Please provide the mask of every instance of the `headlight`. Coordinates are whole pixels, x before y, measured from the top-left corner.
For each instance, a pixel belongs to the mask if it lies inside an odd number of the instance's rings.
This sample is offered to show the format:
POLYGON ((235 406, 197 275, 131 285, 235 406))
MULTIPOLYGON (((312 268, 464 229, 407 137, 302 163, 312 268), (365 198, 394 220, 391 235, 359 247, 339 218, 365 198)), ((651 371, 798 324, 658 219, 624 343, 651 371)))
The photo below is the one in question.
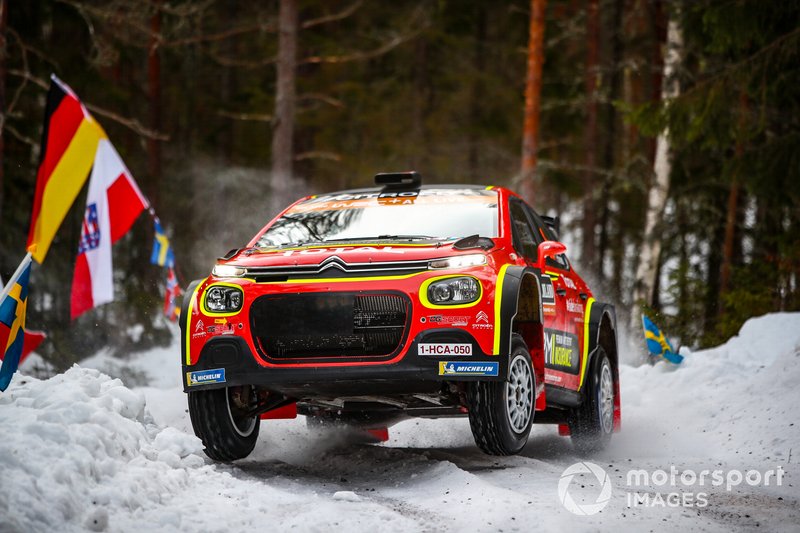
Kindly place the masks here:
POLYGON ((469 303, 477 300, 480 296, 481 291, 479 282, 475 279, 471 277, 455 277, 434 282, 429 285, 427 293, 429 301, 434 304, 440 305, 469 303))
POLYGON ((242 308, 243 294, 241 290, 237 288, 225 286, 214 286, 206 291, 205 300, 205 306, 207 311, 214 313, 223 313, 235 312, 242 308))
POLYGON ((244 268, 232 265, 226 265, 215 265, 212 270, 212 274, 217 277, 242 277, 246 273, 246 269, 244 268))
POLYGON ((461 268, 483 265, 487 263, 486 255, 480 254, 468 254, 430 261, 428 266, 432 269, 461 268))

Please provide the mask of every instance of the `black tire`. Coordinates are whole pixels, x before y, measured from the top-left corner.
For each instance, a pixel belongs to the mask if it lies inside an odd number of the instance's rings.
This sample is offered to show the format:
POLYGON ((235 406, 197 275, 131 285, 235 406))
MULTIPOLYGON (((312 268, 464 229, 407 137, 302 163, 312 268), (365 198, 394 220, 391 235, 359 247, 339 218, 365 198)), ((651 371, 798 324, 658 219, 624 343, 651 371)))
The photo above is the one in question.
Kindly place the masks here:
POLYGON ((467 398, 470 426, 476 443, 481 450, 490 455, 510 455, 518 453, 526 444, 535 413, 535 393, 536 387, 535 376, 528 348, 520 336, 516 335, 512 338, 512 349, 509 366, 509 375, 506 381, 498 382, 474 382, 469 384, 467 398))
POLYGON ((569 421, 571 437, 574 447, 581 453, 591 453, 601 450, 609 443, 613 430, 614 388, 614 375, 608 356, 602 347, 598 347, 592 360, 589 374, 586 377, 586 394, 581 405, 573 409, 569 421))
POLYGON ((260 416, 248 417, 243 416, 243 408, 250 403, 249 399, 253 393, 251 387, 231 387, 218 389, 189 392, 188 396, 189 412, 195 434, 203 441, 205 453, 213 460, 227 462, 247 457, 254 448, 259 434, 260 416))

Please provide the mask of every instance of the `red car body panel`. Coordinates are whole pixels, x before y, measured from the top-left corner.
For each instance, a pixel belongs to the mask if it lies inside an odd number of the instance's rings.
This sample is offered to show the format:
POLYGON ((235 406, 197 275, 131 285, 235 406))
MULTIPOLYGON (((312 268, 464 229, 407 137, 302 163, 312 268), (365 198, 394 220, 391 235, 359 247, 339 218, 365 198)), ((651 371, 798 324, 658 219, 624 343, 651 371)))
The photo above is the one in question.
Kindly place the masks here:
MULTIPOLYGON (((292 380, 302 382, 305 374, 311 391, 316 381, 336 381, 337 373, 362 369, 353 379, 363 379, 367 372, 373 372, 377 381, 394 379, 380 373, 413 360, 437 361, 457 359, 456 354, 444 354, 440 357, 422 357, 417 339, 436 332, 461 330, 474 339, 475 354, 458 360, 499 361, 500 374, 495 379, 501 379, 508 350, 504 330, 510 328, 502 303, 507 274, 522 272, 538 280, 541 321, 520 326, 530 349, 537 385, 536 410, 546 410, 549 402, 544 388, 580 393, 586 375, 587 361, 598 337, 599 323, 592 311, 595 301, 589 288, 565 259, 561 262, 528 259, 516 249, 509 201, 519 196, 505 188, 493 188, 497 195, 497 232, 491 250, 453 248, 455 241, 430 243, 387 242, 382 240, 274 248, 257 248, 260 236, 286 213, 296 210, 315 197, 306 197, 293 204, 267 224, 244 248, 217 262, 250 270, 277 268, 313 268, 332 258, 345 265, 419 262, 485 253, 486 265, 377 275, 324 276, 325 271, 311 277, 294 276, 274 281, 260 279, 256 276, 218 277, 212 275, 197 283, 185 301, 182 316, 184 384, 186 391, 224 386, 221 382, 195 383, 190 376, 196 368, 206 369, 216 365, 200 361, 202 355, 222 339, 236 339, 241 352, 248 351, 254 363, 248 372, 263 374, 262 383, 279 382, 283 375, 293 375, 292 380), (405 332, 399 349, 389 354, 338 357, 334 356, 285 358, 272 357, 253 330, 252 306, 258 298, 301 294, 316 295, 348 293, 369 294, 373 292, 403 295, 410 301, 405 332), (482 293, 476 302, 460 305, 434 305, 427 299, 426 288, 431 281, 453 276, 469 276, 478 280, 482 293), (204 304, 207 291, 217 285, 239 287, 244 299, 239 311, 228 313, 211 313, 204 304)), ((416 363, 414 370, 402 375, 404 380, 417 373, 433 381, 470 381, 474 376, 449 375, 426 363, 416 363)), ((615 402, 615 428, 620 424, 618 378, 615 402)), ((448 343, 430 343, 432 350, 445 350, 448 343)), ((543 228, 535 228, 540 232, 539 239, 549 241, 543 228)), ((224 384, 233 382, 223 373, 224 384)))

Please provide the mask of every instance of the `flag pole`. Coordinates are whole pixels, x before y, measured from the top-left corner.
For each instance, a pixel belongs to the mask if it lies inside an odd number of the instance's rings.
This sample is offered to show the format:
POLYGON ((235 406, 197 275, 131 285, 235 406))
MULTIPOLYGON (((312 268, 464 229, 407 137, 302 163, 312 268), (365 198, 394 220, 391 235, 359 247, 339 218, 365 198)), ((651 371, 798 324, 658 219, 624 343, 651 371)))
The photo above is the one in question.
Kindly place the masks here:
POLYGON ((32 262, 32 254, 35 250, 35 245, 31 245, 28 252, 21 262, 12 276, 3 288, 0 294, 0 305, 1 305, 25 269, 32 262))

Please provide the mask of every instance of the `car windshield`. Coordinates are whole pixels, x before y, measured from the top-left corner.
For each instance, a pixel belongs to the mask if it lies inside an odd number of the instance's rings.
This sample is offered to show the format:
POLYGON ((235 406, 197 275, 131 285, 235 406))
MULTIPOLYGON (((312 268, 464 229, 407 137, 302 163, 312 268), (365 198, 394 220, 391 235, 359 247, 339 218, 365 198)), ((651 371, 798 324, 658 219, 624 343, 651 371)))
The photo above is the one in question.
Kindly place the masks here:
POLYGON ((425 189, 420 191, 337 194, 310 198, 294 206, 273 223, 257 240, 256 247, 271 247, 314 243, 377 240, 449 240, 477 234, 486 237, 496 237, 498 225, 497 195, 496 191, 473 189, 425 189))

